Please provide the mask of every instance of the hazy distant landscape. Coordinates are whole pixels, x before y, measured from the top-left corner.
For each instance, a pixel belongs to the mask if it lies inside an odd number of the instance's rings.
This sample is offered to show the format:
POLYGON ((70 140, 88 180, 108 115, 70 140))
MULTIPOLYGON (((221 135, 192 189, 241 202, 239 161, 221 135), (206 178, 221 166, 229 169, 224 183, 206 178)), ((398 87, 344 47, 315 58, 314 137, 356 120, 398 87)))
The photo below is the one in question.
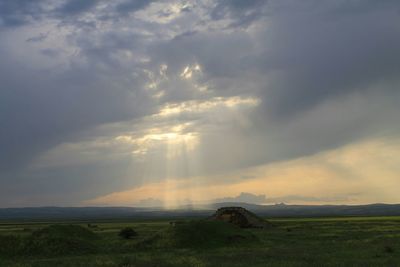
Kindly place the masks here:
POLYGON ((243 203, 229 203, 218 203, 200 206, 184 206, 173 209, 166 209, 158 207, 148 208, 120 207, 47 207, 25 208, 14 208, 0 209, 0 221, 15 220, 58 220, 62 219, 69 220, 79 219, 83 220, 100 219, 133 219, 154 218, 158 219, 169 218, 174 218, 203 217, 210 216, 217 208, 229 206, 240 206, 252 211, 261 216, 266 217, 323 217, 346 216, 400 216, 400 204, 381 204, 359 205, 318 205, 314 206, 308 205, 287 205, 283 204, 269 205, 262 205, 243 203))

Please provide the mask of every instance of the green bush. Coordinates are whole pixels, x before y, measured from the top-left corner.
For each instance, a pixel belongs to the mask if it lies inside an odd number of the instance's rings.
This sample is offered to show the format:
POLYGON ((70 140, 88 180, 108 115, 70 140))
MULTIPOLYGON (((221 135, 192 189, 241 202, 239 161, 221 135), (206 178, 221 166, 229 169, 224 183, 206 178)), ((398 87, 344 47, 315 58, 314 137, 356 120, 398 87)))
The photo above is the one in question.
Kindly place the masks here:
POLYGON ((119 233, 119 236, 125 239, 130 239, 137 236, 138 235, 136 231, 133 229, 129 227, 127 227, 122 229, 121 229, 119 233))

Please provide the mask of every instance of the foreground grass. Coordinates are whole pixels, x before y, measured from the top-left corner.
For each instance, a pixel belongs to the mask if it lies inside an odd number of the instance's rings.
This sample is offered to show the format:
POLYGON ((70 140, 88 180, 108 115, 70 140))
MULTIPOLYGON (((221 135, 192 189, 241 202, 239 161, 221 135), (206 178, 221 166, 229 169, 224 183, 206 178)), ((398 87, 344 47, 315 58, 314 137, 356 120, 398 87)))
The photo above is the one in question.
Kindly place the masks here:
MULTIPOLYGON (((223 235, 215 239, 212 231, 224 232, 232 236, 232 228, 226 231, 217 228, 211 231, 206 227, 200 230, 198 225, 175 234, 171 235, 172 228, 167 221, 139 222, 131 222, 95 223, 96 227, 88 228, 96 234, 97 238, 90 240, 96 249, 90 251, 85 254, 67 253, 58 256, 36 254, 32 255, 0 255, 0 266, 39 266, 122 266, 126 267, 171 266, 202 266, 207 267, 230 266, 235 267, 244 266, 248 267, 269 266, 400 266, 400 217, 358 217, 354 218, 299 219, 273 219, 274 228, 264 230, 254 229, 247 230, 239 233, 245 237, 247 241, 232 244, 223 242, 223 235), (118 231, 124 227, 132 227, 140 234, 137 238, 130 240, 124 240, 118 237, 118 231), (190 246, 190 238, 199 246, 190 246), (179 245, 176 241, 181 238, 185 241, 179 245), (213 246, 206 246, 207 238, 213 246), (254 240, 248 237, 256 236, 254 240)), ((9 224, 0 226, 0 235, 27 238, 34 232, 48 225, 42 224, 9 224)), ((76 224, 87 228, 87 224, 76 224)))

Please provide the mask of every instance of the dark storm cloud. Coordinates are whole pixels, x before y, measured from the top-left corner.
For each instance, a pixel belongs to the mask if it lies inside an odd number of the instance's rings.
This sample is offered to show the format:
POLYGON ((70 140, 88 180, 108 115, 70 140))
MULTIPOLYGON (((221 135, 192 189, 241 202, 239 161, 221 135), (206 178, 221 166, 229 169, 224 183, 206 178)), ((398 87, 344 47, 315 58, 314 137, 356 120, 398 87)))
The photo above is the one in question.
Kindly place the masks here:
MULTIPOLYGON (((370 89, 369 85, 375 82, 397 80, 400 67, 400 30, 397 26, 400 19, 399 3, 395 1, 311 1, 298 2, 294 1, 219 1, 212 13, 222 15, 211 15, 216 19, 225 18, 227 11, 233 19, 240 21, 241 14, 251 15, 253 11, 268 10, 268 15, 263 16, 263 20, 259 25, 265 24, 265 31, 261 30, 257 36, 243 36, 249 41, 251 37, 253 42, 241 47, 241 52, 232 50, 230 46, 235 46, 238 42, 226 40, 229 44, 223 54, 210 50, 207 54, 213 54, 216 62, 219 58, 222 64, 206 64, 210 73, 221 76, 236 75, 235 71, 247 72, 254 71, 261 75, 268 75, 268 85, 259 85, 261 94, 269 113, 284 118, 314 107, 325 100, 355 91, 364 91, 370 89), (229 57, 230 62, 222 58, 229 57), (235 70, 230 70, 231 66, 235 66, 235 70), (221 13, 220 10, 228 10, 221 13)), ((207 39, 203 36, 193 43, 202 42, 201 47, 207 47, 207 39)), ((197 58, 207 58, 201 49, 196 50, 197 58)), ((211 38, 218 43, 219 39, 224 37, 218 36, 211 38)), ((387 87, 376 90, 391 90, 387 87)), ((180 42, 185 45, 191 41, 180 42)))
POLYGON ((228 26, 232 27, 247 26, 249 25, 263 15, 266 6, 268 2, 267 0, 250 0, 246 1, 238 0, 219 0, 210 13, 210 17, 215 20, 219 20, 228 18, 234 21, 228 26))
POLYGON ((0 26, 7 27, 11 27, 20 26, 30 22, 31 21, 40 17, 41 17, 44 7, 45 1, 41 0, 36 1, 24 0, 0 0, 0 26))
POLYGON ((3 59, 0 65, 2 86, 0 93, 0 102, 1 106, 0 123, 1 130, 0 139, 2 149, 0 153, 0 170, 19 167, 37 154, 67 139, 73 138, 75 133, 99 124, 130 119, 143 114, 150 108, 144 105, 147 97, 139 89, 135 88, 138 84, 126 78, 122 72, 117 72, 118 68, 114 70, 109 69, 96 72, 96 62, 92 62, 87 68, 78 68, 66 72, 62 75, 56 75, 47 70, 43 72, 32 72, 28 69, 23 73, 24 67, 3 59))
MULTIPOLYGON (((400 52, 398 48, 400 44, 400 31, 397 25, 400 19, 398 8, 398 4, 383 1, 381 5, 375 3, 372 10, 367 8, 369 3, 355 1, 354 9, 344 10, 346 5, 341 2, 326 5, 316 4, 317 9, 306 9, 300 10, 289 8, 272 15, 270 26, 264 35, 266 51, 257 70, 267 72, 275 71, 277 75, 272 75, 271 82, 264 94, 265 105, 278 116, 289 116, 313 107, 326 99, 354 91, 365 91, 373 82, 397 79, 400 66, 400 52), (363 12, 358 11, 356 7, 360 8, 363 12)), ((388 88, 376 88, 376 90, 391 90, 388 88)))
POLYGON ((64 16, 72 15, 76 15, 90 10, 96 6, 96 4, 100 2, 100 0, 87 0, 83 1, 79 0, 67 0, 61 7, 56 10, 61 13, 64 16))
MULTIPOLYGON (((243 74, 253 71, 262 76, 268 75, 268 85, 258 85, 269 114, 284 118, 314 107, 325 100, 355 91, 369 90, 369 85, 375 82, 397 79, 400 66, 400 52, 398 48, 400 44, 400 31, 398 27, 400 16, 399 4, 395 1, 320 1, 310 0, 301 2, 291 1, 218 1, 212 10, 211 17, 216 20, 228 17, 240 25, 243 18, 249 16, 252 24, 261 15, 262 21, 257 24, 266 26, 254 36, 236 32, 220 35, 197 34, 185 35, 160 48, 169 51, 168 55, 185 58, 193 57, 204 65, 209 75, 224 77, 235 76, 239 71, 243 74)), ((390 90, 386 87, 378 90, 390 90)))
MULTIPOLYGON (((34 71, 8 56, 6 51, 0 50, 2 57, 0 77, 1 82, 0 99, 1 112, 0 117, 0 144, 2 148, 0 154, 0 171, 18 168, 25 164, 37 154, 73 137, 77 131, 81 131, 102 123, 131 119, 144 113, 149 108, 135 102, 139 99, 141 103, 145 103, 146 95, 141 93, 140 82, 126 78, 126 72, 116 59, 112 59, 110 54, 123 49, 127 49, 136 43, 132 41, 132 36, 125 36, 112 33, 104 36, 101 44, 96 46, 86 37, 81 38, 77 35, 72 38, 73 42, 81 49, 80 58, 86 58, 86 67, 71 60, 72 67, 60 75, 50 70, 34 71), (105 64, 99 69, 99 64, 105 64)), ((0 4, 0 16, 3 22, 3 26, 21 26, 27 23, 32 23, 31 18, 50 16, 56 13, 63 17, 70 15, 78 15, 83 12, 91 10, 100 1, 77 1, 73 0, 58 2, 59 6, 56 10, 44 10, 45 1, 28 1, 18 0, 12 1, 2 0, 0 4), (16 24, 10 23, 13 17, 18 18, 20 23, 16 24)), ((39 51, 44 55, 51 57, 56 57, 62 52, 52 48, 46 48, 39 51)), ((49 33, 27 38, 27 42, 37 42, 45 40, 49 33)))
POLYGON ((0 26, 5 28, 21 26, 49 18, 56 18, 61 20, 60 22, 79 27, 85 24, 79 16, 89 12, 94 12, 97 7, 101 4, 101 9, 97 10, 98 13, 94 14, 99 20, 117 20, 119 16, 138 11, 145 8, 156 0, 128 0, 115 2, 100 0, 58 0, 54 1, 44 0, 37 0, 33 1, 29 0, 0 0, 0 26))
POLYGON ((157 1, 155 0, 126 0, 116 6, 116 11, 121 14, 124 14, 137 11, 146 7, 153 2, 157 1))
POLYGON ((248 66, 252 67, 254 62, 259 62, 253 70, 266 77, 259 93, 263 100, 256 124, 266 125, 267 147, 278 153, 271 153, 267 156, 270 160, 302 156, 337 147, 363 138, 398 133, 398 115, 400 110, 394 103, 400 100, 400 95, 397 89, 400 83, 400 30, 396 25, 400 24, 399 4, 392 1, 372 2, 354 1, 349 8, 345 2, 325 2, 317 3, 311 0, 312 5, 293 4, 278 8, 280 2, 275 6, 276 10, 269 18, 266 30, 261 38, 265 48, 261 54, 250 60, 248 66))

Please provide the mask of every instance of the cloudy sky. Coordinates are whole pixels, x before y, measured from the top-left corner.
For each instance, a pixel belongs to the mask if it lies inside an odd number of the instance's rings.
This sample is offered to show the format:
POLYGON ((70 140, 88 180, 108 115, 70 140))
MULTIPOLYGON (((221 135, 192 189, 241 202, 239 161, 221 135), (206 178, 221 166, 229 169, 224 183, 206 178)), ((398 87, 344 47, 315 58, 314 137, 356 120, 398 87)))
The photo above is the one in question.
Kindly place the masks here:
POLYGON ((215 201, 245 201, 255 203, 353 204, 379 202, 400 203, 400 2, 395 0, 301 0, 195 0, 117 0, 0 0, 0 207, 11 207, 53 205, 68 206, 170 206, 215 201))

